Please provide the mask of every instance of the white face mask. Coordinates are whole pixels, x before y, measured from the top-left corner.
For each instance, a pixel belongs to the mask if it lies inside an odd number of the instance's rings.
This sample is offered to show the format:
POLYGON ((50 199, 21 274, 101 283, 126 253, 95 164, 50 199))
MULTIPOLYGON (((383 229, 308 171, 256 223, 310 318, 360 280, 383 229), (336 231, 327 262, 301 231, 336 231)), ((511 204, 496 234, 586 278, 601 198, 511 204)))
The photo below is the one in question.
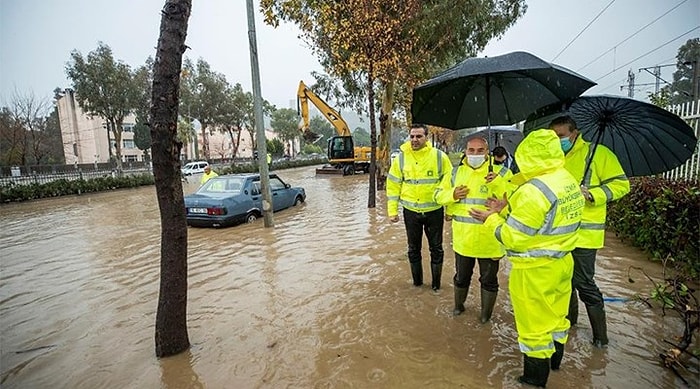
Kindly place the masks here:
POLYGON ((484 155, 467 155, 467 161, 468 165, 475 169, 481 166, 486 160, 484 155))

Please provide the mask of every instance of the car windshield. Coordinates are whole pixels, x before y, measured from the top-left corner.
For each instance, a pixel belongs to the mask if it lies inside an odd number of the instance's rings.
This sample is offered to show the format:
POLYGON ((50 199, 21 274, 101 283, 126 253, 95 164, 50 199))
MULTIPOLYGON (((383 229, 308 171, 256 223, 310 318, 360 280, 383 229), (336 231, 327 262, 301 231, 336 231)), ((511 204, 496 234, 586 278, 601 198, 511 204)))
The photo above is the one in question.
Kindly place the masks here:
POLYGON ((224 194, 226 195, 239 194, 243 187, 244 179, 240 177, 217 177, 209 180, 197 190, 197 194, 220 195, 224 194))

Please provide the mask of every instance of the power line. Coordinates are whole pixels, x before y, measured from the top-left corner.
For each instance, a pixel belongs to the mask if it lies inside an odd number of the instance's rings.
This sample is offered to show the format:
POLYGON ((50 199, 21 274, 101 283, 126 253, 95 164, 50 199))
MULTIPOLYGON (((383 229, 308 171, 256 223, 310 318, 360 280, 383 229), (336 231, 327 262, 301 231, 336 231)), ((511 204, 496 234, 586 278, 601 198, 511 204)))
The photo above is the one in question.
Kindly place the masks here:
POLYGON ((638 34, 642 31, 656 22, 686 2, 688 0, 683 0, 683 1, 661 15, 632 34, 597 57, 581 67, 576 70, 578 72, 584 69, 605 55, 638 34))
POLYGON ((669 44, 694 31, 700 29, 700 26, 696 26, 696 27, 678 36, 659 46, 636 58, 624 64, 602 76, 595 80, 596 82, 604 78, 622 68, 648 55, 669 44))
POLYGON ((617 86, 621 83, 623 83, 628 80, 625 78, 612 84, 604 88, 599 90, 599 94, 601 92, 603 92, 613 87, 617 86))
POLYGON ((551 60, 552 62, 556 60, 570 45, 598 19, 616 0, 612 0, 608 5, 585 26, 565 47, 551 60))

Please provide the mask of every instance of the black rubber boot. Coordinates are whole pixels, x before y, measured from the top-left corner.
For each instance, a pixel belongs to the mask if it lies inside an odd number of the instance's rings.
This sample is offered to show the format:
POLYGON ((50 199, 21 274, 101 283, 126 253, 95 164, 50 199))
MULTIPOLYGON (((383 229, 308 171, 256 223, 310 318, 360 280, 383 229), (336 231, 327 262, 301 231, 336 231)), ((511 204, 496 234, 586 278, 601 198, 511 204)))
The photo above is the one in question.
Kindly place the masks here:
POLYGON ((517 379, 521 383, 544 388, 546 384, 550 370, 550 359, 542 359, 529 357, 524 353, 524 374, 517 379))
POLYGON ((432 264, 431 262, 431 270, 432 280, 431 287, 433 291, 436 291, 440 289, 441 285, 441 283, 442 263, 438 264, 432 264))
POLYGON ((587 311, 591 325, 593 337, 592 344, 598 348, 603 348, 607 347, 608 343, 606 317, 606 315, 603 304, 599 304, 592 306, 586 306, 587 311))
POLYGON ((454 286, 454 293, 455 307, 453 311, 453 316, 458 316, 465 311, 464 301, 465 302, 468 295, 468 288, 461 288, 454 286))
POLYGON ((489 321, 491 317, 498 293, 496 292, 488 291, 482 288, 481 291, 481 315, 480 320, 482 324, 483 324, 489 321))
POLYGON ((570 299, 569 309, 568 314, 566 318, 570 321, 571 326, 577 325, 578 316, 579 312, 578 310, 579 306, 579 302, 577 297, 577 293, 575 289, 572 289, 572 293, 570 299))
POLYGON ((564 344, 555 341, 554 343, 555 349, 555 353, 551 356, 550 360, 551 364, 551 370, 559 370, 564 353, 564 344))
POLYGON ((419 262, 412 263, 414 262, 410 263, 411 272, 414 286, 419 286, 423 285, 423 277, 422 264, 423 263, 419 262))

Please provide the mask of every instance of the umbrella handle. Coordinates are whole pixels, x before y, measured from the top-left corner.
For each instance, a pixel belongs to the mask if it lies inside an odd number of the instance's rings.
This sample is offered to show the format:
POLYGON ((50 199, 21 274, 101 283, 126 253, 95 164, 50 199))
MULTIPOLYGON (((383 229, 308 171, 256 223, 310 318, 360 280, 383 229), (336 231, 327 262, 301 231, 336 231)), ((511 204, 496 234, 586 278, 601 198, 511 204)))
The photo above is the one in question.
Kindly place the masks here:
POLYGON ((605 130, 605 124, 601 122, 598 129, 596 138, 593 144, 593 150, 589 153, 589 157, 587 161, 586 160, 586 165, 584 170, 582 179, 580 185, 585 185, 586 177, 592 163, 593 158, 598 145, 602 137, 602 135, 605 130))

